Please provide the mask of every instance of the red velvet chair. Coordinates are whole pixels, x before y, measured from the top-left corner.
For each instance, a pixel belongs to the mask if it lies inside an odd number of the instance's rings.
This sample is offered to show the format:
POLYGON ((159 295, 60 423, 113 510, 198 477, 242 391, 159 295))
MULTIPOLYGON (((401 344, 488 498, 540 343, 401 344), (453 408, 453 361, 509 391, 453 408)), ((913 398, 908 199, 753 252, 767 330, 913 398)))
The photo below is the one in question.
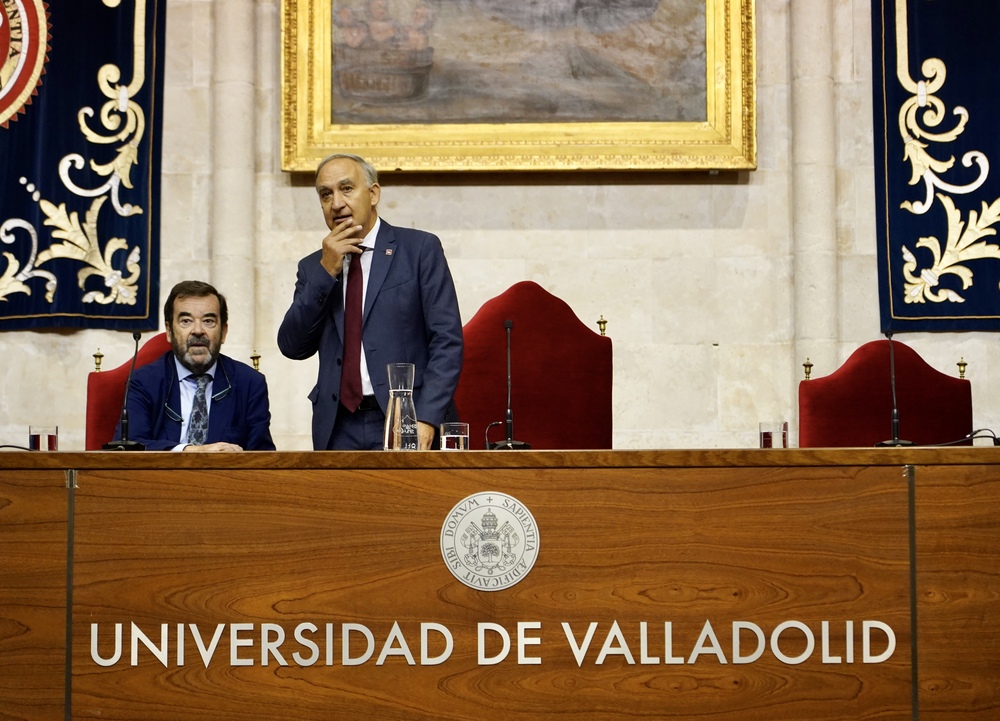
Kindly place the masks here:
POLYGON ((506 440, 504 420, 507 407, 507 333, 504 322, 511 319, 511 405, 513 412, 514 440, 528 443, 532 450, 553 449, 610 449, 612 445, 612 338, 600 335, 583 324, 566 303, 533 282, 523 281, 485 303, 464 327, 464 355, 463 368, 455 399, 460 420, 470 423, 470 448, 484 449, 488 424, 501 422, 489 430, 490 443, 506 440))
MULTIPOLYGON (((100 450, 104 444, 112 440, 116 426, 120 418, 125 387, 132 361, 130 356, 126 363, 109 371, 91 372, 88 377, 86 415, 86 450, 100 450)), ((140 367, 160 357, 172 348, 164 333, 159 333, 148 340, 140 347, 136 359, 135 368, 140 367)))
MULTIPOLYGON (((890 380, 889 340, 877 340, 861 345, 838 370, 828 376, 799 382, 799 447, 870 447, 892 438, 892 390, 890 380)), ((972 433, 973 428, 971 385, 969 381, 944 374, 931 367, 911 347, 893 340, 900 438, 918 445, 934 445, 957 441, 972 433)))

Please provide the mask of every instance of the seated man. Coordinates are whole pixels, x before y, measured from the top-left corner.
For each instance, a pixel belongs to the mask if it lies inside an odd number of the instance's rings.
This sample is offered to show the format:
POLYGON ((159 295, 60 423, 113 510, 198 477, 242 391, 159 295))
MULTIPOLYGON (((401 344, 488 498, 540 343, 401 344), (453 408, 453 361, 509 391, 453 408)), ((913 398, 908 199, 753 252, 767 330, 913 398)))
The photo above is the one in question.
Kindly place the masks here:
MULTIPOLYGON (((219 353, 227 334, 228 312, 226 300, 212 285, 198 281, 183 281, 172 288, 164 307, 166 333, 173 349, 161 358, 134 371, 127 402, 131 440, 144 444, 147 450, 215 451, 276 450, 269 431, 270 414, 265 377, 246 364, 219 353)), ((120 426, 115 437, 120 439, 120 426)))

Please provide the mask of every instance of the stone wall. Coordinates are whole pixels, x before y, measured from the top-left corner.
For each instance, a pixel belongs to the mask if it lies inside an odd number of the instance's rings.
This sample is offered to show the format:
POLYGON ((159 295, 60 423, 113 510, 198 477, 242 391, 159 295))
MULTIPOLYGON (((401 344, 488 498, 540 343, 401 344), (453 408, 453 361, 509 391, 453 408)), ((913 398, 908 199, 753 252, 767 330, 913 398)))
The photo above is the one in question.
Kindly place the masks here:
MULTIPOLYGON (((813 376, 827 375, 861 343, 879 337, 874 229, 869 3, 856 0, 757 0, 758 170, 747 173, 662 175, 610 180, 594 174, 570 183, 553 176, 484 177, 467 174, 417 182, 385 175, 380 212, 389 222, 426 229, 441 236, 457 285, 463 318, 469 320, 482 303, 520 279, 532 279, 565 300, 591 328, 602 314, 615 347, 615 448, 754 447, 758 420, 789 419, 794 444, 798 385, 806 356, 814 362, 813 376)), ((280 48, 279 0, 169 0, 163 162, 162 279, 164 294, 176 281, 194 276, 213 282, 231 299, 231 321, 226 353, 245 360, 256 349, 269 382, 275 440, 280 450, 310 448, 308 392, 315 381, 316 363, 285 360, 277 349, 274 335, 292 294, 296 261, 317 247, 326 231, 310 179, 282 173, 279 158, 280 48)), ((13 332, 1 335, 0 442, 25 443, 28 423, 59 423, 62 449, 83 449, 86 376, 100 347, 107 369, 129 359, 133 340, 128 332, 13 332)), ((976 427, 998 426, 989 369, 998 352, 990 334, 902 336, 938 369, 952 373, 963 356, 973 385, 976 427)))

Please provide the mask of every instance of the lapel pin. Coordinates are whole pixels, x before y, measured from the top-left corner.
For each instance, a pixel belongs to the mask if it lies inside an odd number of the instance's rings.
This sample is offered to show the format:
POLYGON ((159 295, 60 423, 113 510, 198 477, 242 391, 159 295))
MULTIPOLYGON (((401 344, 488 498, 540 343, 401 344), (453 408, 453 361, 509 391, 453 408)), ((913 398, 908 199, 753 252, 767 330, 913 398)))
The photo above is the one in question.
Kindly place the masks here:
POLYGON ((393 254, 393 249, 389 248, 385 249, 385 255, 388 256, 392 256, 393 254))

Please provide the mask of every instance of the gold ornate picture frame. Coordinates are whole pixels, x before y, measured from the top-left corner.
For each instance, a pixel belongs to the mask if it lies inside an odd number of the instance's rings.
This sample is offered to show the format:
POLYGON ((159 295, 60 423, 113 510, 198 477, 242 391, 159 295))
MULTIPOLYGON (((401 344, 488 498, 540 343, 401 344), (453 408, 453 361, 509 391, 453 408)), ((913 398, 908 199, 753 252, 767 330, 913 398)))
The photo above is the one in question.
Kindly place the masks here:
MULTIPOLYGON (((650 65, 656 58, 642 49, 667 46, 677 38, 656 38, 656 23, 633 23, 642 32, 641 44, 633 42, 631 63, 609 63, 601 52, 612 33, 606 14, 629 4, 592 2, 515 3, 510 0, 282 0, 282 170, 313 171, 320 160, 331 152, 352 152, 366 157, 382 172, 637 170, 744 170, 756 168, 755 48, 754 0, 690 0, 690 9, 704 25, 704 60, 699 46, 693 66, 706 77, 693 102, 699 106, 695 118, 665 119, 618 120, 640 111, 656 96, 643 90, 644 77, 660 72, 650 65), (466 85, 479 102, 453 102, 444 121, 422 119, 436 76, 454 83, 456 62, 437 47, 438 56, 420 27, 435 13, 453 23, 446 37, 463 39, 480 57, 493 52, 501 65, 514 55, 501 36, 489 43, 476 42, 497 28, 510 27, 537 42, 545 27, 526 28, 530 12, 541 13, 546 27, 554 27, 562 7, 576 8, 563 14, 563 24, 598 25, 598 32, 588 36, 585 29, 560 30, 559 38, 572 37, 570 48, 557 57, 573 65, 564 78, 600 76, 605 111, 589 119, 586 107, 569 118, 546 116, 546 91, 557 100, 572 96, 573 88, 535 83, 533 106, 510 118, 501 114, 516 106, 519 86, 530 88, 535 74, 523 72, 537 62, 522 57, 512 71, 496 70, 492 78, 504 78, 494 102, 489 96, 494 84, 466 85), (453 32, 457 18, 469 19, 469 34, 453 32), (406 18, 387 17, 387 7, 410 13, 406 18), (580 37, 597 38, 590 48, 580 46, 580 37), (393 45, 375 46, 382 37, 391 37, 393 45), (357 20, 362 11, 372 16, 357 20)), ((647 17, 658 11, 660 0, 629 0, 647 17)), ((484 65, 469 61, 467 67, 484 65)))

